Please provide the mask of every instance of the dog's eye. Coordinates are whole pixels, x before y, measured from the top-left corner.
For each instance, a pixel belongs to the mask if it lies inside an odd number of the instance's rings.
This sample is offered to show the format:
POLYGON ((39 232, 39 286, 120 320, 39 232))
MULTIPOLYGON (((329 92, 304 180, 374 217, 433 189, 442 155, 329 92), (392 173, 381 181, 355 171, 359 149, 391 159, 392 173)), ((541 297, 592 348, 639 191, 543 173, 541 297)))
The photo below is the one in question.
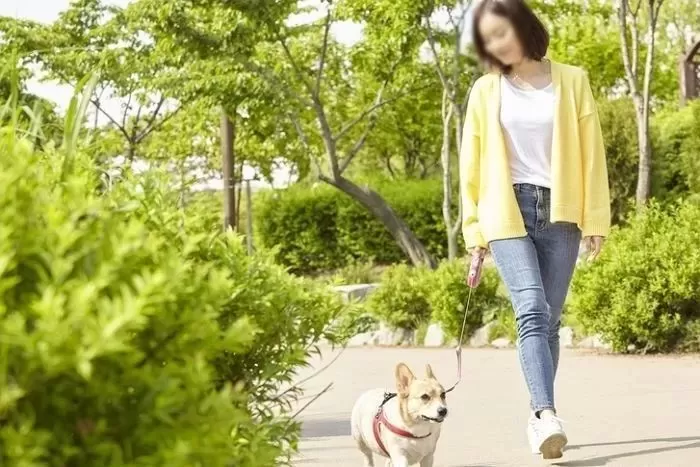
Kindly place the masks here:
POLYGON ((429 401, 430 399, 430 395, 426 394, 423 394, 421 397, 422 400, 425 401, 429 401))
POLYGON ((440 395, 441 399, 445 399, 446 397, 446 393, 444 392, 443 391, 440 395))

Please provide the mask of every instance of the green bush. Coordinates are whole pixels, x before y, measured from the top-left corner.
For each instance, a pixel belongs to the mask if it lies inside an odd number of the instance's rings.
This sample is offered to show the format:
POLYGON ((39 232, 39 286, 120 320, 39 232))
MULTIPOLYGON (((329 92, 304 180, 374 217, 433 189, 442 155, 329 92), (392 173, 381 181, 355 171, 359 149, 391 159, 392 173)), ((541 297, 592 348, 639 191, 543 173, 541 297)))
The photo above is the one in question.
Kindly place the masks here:
POLYGON ((427 298, 427 282, 429 271, 425 269, 401 264, 387 268, 383 275, 379 287, 369 295, 366 304, 369 313, 377 319, 393 328, 415 329, 422 323, 427 322, 430 318, 430 308, 427 298))
POLYGON ((573 280, 571 305, 569 309, 575 320, 590 332, 599 333, 618 351, 625 351, 631 345, 642 351, 669 351, 682 346, 691 322, 700 320, 700 250, 697 246, 700 242, 700 204, 685 202, 663 209, 654 203, 644 213, 632 218, 626 228, 613 231, 599 260, 578 270, 573 280))
POLYGON ((201 219, 189 218, 177 209, 179 193, 171 192, 167 180, 146 174, 136 179, 127 178, 102 195, 97 171, 89 157, 76 151, 79 116, 73 103, 66 124, 66 140, 61 150, 35 148, 13 128, 0 128, 0 239, 0 465, 45 466, 273 466, 296 446, 298 427, 286 414, 296 391, 284 391, 297 368, 305 362, 319 337, 335 338, 326 324, 342 309, 338 297, 308 281, 289 276, 267 256, 246 257, 241 241, 234 237, 209 234, 201 219))
POLYGON ((373 261, 363 262, 353 260, 346 266, 336 271, 328 278, 329 282, 336 285, 369 284, 379 282, 381 278, 381 274, 382 268, 376 265, 373 261))
POLYGON ((667 109, 654 118, 652 127, 654 159, 653 176, 653 189, 654 195, 662 199, 671 200, 679 196, 700 197, 700 131, 700 101, 693 101, 681 109, 667 109))
POLYGON ((615 224, 624 219, 631 205, 630 201, 634 200, 638 175, 638 142, 636 118, 633 102, 627 98, 611 100, 600 100, 598 107, 605 146, 610 185, 612 219, 615 224))
MULTIPOLYGON (((284 190, 261 194, 256 201, 255 209, 256 236, 264 247, 277 250, 277 261, 289 267, 293 272, 305 274, 336 270, 357 262, 373 262, 386 265, 405 261, 406 257, 385 227, 364 207, 343 193, 325 185, 309 186, 299 185, 284 190)), ((447 255, 446 236, 442 216, 442 186, 440 180, 422 180, 424 181, 376 182, 370 183, 387 201, 394 211, 405 221, 434 257, 443 258, 447 255)))
MULTIPOLYGON (((441 324, 446 335, 452 338, 459 338, 469 291, 465 278, 465 263, 463 259, 456 261, 443 261, 435 272, 430 273, 428 291, 428 300, 432 314, 432 320, 441 324)), ((470 336, 473 332, 484 324, 496 318, 497 314, 503 310, 508 311, 509 305, 508 301, 498 293, 500 281, 495 268, 485 267, 481 282, 473 292, 465 329, 465 336, 470 336)))
MULTIPOLYGON (((384 273, 378 287, 368 298, 366 307, 371 316, 393 328, 419 329, 424 334, 426 325, 431 321, 441 324, 447 336, 451 338, 459 337, 469 290, 465 282, 465 267, 463 259, 455 261, 443 261, 435 271, 422 268, 416 268, 402 264, 389 267, 384 273)), ((499 278, 494 268, 485 268, 481 284, 474 291, 465 330, 465 336, 471 335, 477 328, 496 318, 498 314, 509 310, 509 301, 499 293, 499 278)))

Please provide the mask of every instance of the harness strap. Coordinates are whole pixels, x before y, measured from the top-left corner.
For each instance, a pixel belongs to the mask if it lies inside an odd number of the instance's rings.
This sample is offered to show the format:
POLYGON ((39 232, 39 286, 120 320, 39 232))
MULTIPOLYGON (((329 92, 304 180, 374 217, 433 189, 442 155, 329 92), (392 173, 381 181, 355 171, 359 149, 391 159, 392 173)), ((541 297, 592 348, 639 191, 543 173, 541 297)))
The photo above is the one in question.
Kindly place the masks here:
POLYGON ((410 432, 402 429, 390 423, 385 414, 383 408, 388 401, 397 396, 396 393, 385 392, 383 400, 378 409, 373 421, 373 433, 376 441, 380 449, 386 457, 390 457, 390 456, 381 438, 381 426, 383 425, 389 431, 398 436, 413 439, 423 439, 429 437, 432 433, 422 436, 417 436, 410 432))

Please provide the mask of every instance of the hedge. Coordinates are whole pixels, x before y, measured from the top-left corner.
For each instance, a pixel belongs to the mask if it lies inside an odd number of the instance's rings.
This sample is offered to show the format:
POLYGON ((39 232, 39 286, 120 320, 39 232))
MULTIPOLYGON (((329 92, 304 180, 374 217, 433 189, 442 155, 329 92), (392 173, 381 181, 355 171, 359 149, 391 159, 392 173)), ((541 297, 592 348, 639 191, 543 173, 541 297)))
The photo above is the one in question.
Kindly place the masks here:
POLYGON ((629 225, 623 229, 614 229, 600 258, 592 264, 579 268, 573 279, 571 301, 568 311, 590 333, 599 333, 618 351, 636 350, 641 351, 667 351, 692 347, 693 342, 700 343, 700 266, 700 203, 684 202, 665 208, 654 203, 642 213, 630 219, 629 225))
MULTIPOLYGON (((266 248, 275 248, 277 252, 276 261, 289 267, 293 272, 306 274, 339 269, 358 261, 365 262, 373 261, 379 264, 389 264, 406 261, 406 257, 385 227, 360 204, 338 190, 324 185, 308 186, 301 184, 283 190, 261 193, 257 198, 255 207, 256 239, 266 248)), ((442 216, 442 186, 440 180, 422 180, 373 183, 372 188, 377 190, 387 201, 393 210, 404 220, 435 258, 440 259, 447 255, 446 233, 442 216)))
MULTIPOLYGON (((389 267, 383 274, 379 286, 368 298, 366 307, 370 315, 393 328, 417 329, 430 322, 440 323, 448 338, 459 338, 469 290, 465 282, 465 263, 463 259, 451 261, 443 261, 435 271, 421 267, 417 268, 402 264, 389 267)), ((464 334, 469 337, 476 329, 495 319, 502 313, 512 313, 508 299, 499 293, 500 280, 494 267, 486 267, 480 285, 474 292, 464 334)))
POLYGON ((661 112, 652 120, 652 136, 654 160, 653 174, 653 192, 656 197, 667 200, 682 196, 698 198, 700 194, 700 131, 700 101, 693 101, 681 109, 668 109, 661 112))

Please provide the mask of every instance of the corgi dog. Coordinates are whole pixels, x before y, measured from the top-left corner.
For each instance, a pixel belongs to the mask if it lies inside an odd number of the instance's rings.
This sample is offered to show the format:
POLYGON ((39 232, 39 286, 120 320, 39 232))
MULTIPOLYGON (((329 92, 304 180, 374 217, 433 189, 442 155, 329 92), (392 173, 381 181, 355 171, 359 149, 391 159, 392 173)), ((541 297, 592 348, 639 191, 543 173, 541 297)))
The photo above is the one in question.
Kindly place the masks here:
POLYGON ((374 454, 387 458, 386 467, 407 467, 417 464, 421 467, 433 467, 434 456, 441 429, 441 425, 448 413, 445 390, 434 375, 431 367, 427 364, 425 378, 421 379, 416 377, 406 364, 400 362, 395 369, 396 393, 387 393, 382 389, 369 390, 360 396, 353 407, 351 419, 351 433, 364 457, 364 467, 375 467, 374 454))

